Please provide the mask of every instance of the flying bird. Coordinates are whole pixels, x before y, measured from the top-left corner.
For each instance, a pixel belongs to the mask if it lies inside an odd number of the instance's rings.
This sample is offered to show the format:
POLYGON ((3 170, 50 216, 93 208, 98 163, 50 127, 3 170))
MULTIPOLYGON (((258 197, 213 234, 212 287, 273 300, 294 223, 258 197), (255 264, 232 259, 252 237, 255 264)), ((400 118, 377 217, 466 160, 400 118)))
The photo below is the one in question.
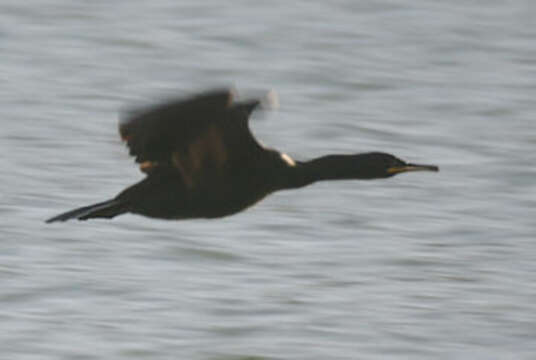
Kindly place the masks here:
POLYGON ((124 117, 119 122, 119 132, 145 176, 143 180, 127 188, 112 199, 66 212, 48 219, 47 223, 72 219, 111 218, 126 213, 140 214, 148 217, 167 219, 218 218, 238 213, 278 190, 301 188, 318 181, 329 180, 389 178, 400 173, 418 171, 439 171, 437 166, 408 163, 390 154, 378 152, 342 155, 328 155, 307 161, 296 161, 286 154, 263 146, 255 139, 248 125, 250 114, 263 103, 262 99, 235 101, 232 90, 223 89, 210 91, 190 97, 152 106, 124 117))

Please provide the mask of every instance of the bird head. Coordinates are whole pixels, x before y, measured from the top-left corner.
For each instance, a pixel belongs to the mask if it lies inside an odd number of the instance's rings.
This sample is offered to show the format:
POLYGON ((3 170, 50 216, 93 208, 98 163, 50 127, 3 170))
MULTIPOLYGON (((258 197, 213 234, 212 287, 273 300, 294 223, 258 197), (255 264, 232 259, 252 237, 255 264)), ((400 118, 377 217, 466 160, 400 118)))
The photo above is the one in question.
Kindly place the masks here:
POLYGON ((369 153, 355 155, 357 159, 357 164, 361 178, 367 178, 371 179, 376 178, 387 178, 404 172, 421 171, 432 171, 436 172, 440 169, 434 165, 426 165, 410 163, 404 161, 388 153, 373 152, 369 153))

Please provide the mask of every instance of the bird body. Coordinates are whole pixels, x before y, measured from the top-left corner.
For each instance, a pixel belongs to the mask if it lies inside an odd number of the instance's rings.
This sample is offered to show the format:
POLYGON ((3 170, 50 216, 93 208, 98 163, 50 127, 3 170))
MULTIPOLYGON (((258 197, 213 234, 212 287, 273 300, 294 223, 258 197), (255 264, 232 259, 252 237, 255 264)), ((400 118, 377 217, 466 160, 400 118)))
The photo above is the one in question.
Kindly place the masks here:
POLYGON ((303 162, 295 161, 287 155, 260 145, 250 131, 248 122, 251 112, 261 104, 260 100, 234 102, 232 90, 215 90, 186 99, 169 102, 135 112, 121 119, 119 129, 121 137, 126 143, 146 177, 123 191, 111 200, 76 209, 51 218, 47 222, 64 221, 70 219, 109 218, 128 212, 162 219, 216 218, 231 215, 245 209, 277 190, 298 188, 320 180, 349 179, 365 179, 389 177, 401 172, 419 170, 438 170, 436 166, 408 164, 389 154, 379 153, 369 153, 352 155, 331 155, 303 162))
POLYGON ((275 190, 275 181, 270 181, 273 169, 279 166, 275 157, 268 154, 259 153, 256 157, 243 159, 242 164, 233 169, 233 164, 227 164, 228 168, 221 169, 223 173, 219 175, 214 171, 211 177, 203 177, 198 180, 185 179, 183 175, 172 168, 162 167, 155 169, 142 181, 128 188, 117 196, 118 201, 130 204, 129 211, 151 217, 172 219, 195 218, 199 217, 208 218, 222 217, 236 213, 254 204, 275 190))

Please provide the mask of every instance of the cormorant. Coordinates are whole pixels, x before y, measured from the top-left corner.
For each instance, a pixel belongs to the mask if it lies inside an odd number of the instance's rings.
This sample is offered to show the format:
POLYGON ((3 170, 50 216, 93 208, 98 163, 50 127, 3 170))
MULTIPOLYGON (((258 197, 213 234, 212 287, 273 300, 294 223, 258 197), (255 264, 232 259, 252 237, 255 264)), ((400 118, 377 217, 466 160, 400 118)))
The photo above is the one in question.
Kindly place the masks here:
POLYGON ((73 210, 48 219, 47 223, 72 219, 109 218, 128 212, 155 218, 174 219, 199 218, 216 218, 234 214, 256 203, 274 191, 299 188, 323 180, 387 178, 403 172, 426 170, 438 172, 438 166, 407 163, 390 154, 375 152, 347 155, 329 155, 306 161, 295 161, 287 155, 259 144, 250 131, 248 123, 250 114, 261 104, 261 100, 234 102, 232 89, 211 91, 188 98, 157 105, 121 119, 118 131, 146 177, 141 181, 129 187, 110 200, 73 210))

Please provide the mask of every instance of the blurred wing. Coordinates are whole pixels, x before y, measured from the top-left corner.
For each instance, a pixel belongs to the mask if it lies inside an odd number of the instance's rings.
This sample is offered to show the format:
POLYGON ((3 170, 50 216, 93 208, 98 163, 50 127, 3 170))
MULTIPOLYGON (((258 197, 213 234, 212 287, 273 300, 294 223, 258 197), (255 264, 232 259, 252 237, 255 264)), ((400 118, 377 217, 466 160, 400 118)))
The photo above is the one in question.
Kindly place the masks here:
POLYGON ((228 90, 210 92, 185 100, 172 102, 156 106, 124 120, 120 121, 120 134, 143 171, 149 173, 160 166, 171 166, 180 172, 187 187, 194 187, 206 181, 213 181, 225 177, 225 170, 251 152, 261 148, 249 130, 248 123, 249 114, 260 102, 254 101, 233 104, 232 92, 228 90))
POLYGON ((121 137, 127 144, 130 150, 130 155, 135 157, 136 162, 143 163, 147 161, 156 162, 163 162, 169 160, 173 151, 181 144, 186 146, 204 131, 212 123, 218 122, 219 118, 225 113, 232 103, 232 93, 228 90, 218 90, 203 94, 184 100, 173 101, 148 108, 129 116, 122 117, 119 126, 119 130, 121 137))

